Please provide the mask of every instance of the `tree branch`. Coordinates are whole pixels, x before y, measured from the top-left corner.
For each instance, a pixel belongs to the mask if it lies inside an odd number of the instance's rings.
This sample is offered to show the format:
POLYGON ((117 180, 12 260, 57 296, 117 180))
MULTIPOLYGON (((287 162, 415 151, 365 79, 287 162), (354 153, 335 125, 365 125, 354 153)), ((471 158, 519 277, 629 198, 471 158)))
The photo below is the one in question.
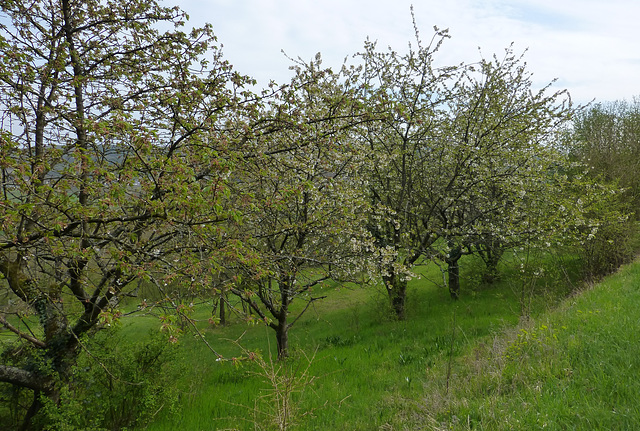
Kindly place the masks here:
POLYGON ((46 347, 46 344, 42 341, 28 334, 24 333, 9 323, 4 316, 0 315, 0 323, 12 332, 16 333, 20 337, 28 341, 41 348, 46 347))
POLYGON ((34 390, 46 391, 49 387, 51 383, 49 379, 45 379, 41 376, 17 367, 2 365, 0 365, 0 382, 4 382, 34 390))
POLYGON ((328 296, 324 295, 326 296, 316 297, 311 297, 307 303, 305 307, 292 322, 287 325, 287 328, 291 328, 300 318, 307 310, 314 301, 324 299, 328 296))

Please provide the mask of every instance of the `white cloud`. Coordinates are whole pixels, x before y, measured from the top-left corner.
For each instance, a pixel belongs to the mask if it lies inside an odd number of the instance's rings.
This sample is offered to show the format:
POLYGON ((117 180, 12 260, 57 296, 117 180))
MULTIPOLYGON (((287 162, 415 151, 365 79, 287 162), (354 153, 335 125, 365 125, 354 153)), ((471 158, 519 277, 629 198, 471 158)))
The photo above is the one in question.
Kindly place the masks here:
MULTIPOLYGON (((517 52, 529 48, 525 58, 538 83, 543 85, 558 77, 557 88, 568 88, 576 101, 628 99, 640 93, 640 50, 637 46, 640 34, 637 18, 640 14, 640 1, 630 0, 413 0, 416 18, 423 40, 431 38, 433 25, 450 29, 451 39, 445 43, 440 54, 441 62, 476 61, 479 57, 477 47, 481 47, 485 57, 502 52, 512 41, 517 52)), ((227 56, 239 71, 256 77, 263 86, 269 79, 288 80, 290 62, 281 53, 281 49, 293 57, 311 58, 320 50, 327 65, 339 67, 344 57, 360 50, 366 37, 377 40, 381 48, 391 45, 394 49, 403 50, 413 38, 410 10, 411 0, 183 0, 179 5, 190 14, 194 26, 211 21, 227 56)))

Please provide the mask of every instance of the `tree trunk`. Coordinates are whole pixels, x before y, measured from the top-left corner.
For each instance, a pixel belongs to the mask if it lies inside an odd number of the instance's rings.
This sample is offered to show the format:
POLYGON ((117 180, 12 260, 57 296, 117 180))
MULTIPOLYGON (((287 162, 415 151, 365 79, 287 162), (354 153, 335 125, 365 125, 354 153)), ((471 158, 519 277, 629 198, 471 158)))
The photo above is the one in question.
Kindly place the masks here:
POLYGON ((38 412, 43 406, 40 397, 40 391, 34 389, 33 394, 33 401, 30 407, 26 413, 25 417, 20 428, 20 431, 27 431, 31 428, 32 420, 38 412))
POLYGON ((278 360, 284 360, 288 355, 288 330, 289 328, 285 320, 284 322, 280 321, 278 323, 275 327, 276 335, 278 356, 278 360))
POLYGON ((224 326, 227 322, 226 321, 225 306, 225 302, 223 298, 221 296, 220 301, 220 309, 219 314, 220 324, 224 326))
POLYGON ((451 297, 455 300, 459 299, 460 287, 459 273, 459 269, 458 260, 448 262, 448 274, 449 290, 451 297))
MULTIPOLYGON (((44 351, 42 361, 52 366, 51 374, 35 376, 41 380, 39 388, 34 389, 34 399, 26 414, 20 430, 25 430, 40 429, 34 427, 33 420, 45 405, 42 400, 44 396, 49 399, 53 405, 60 405, 61 388, 68 384, 70 377, 73 365, 76 364, 79 352, 77 338, 70 333, 60 328, 59 333, 47 341, 47 347, 44 351)), ((24 384, 18 383, 19 386, 25 386, 24 384)))
POLYGON ((226 316, 227 294, 224 292, 220 294, 219 300, 219 304, 220 308, 219 313, 220 324, 224 326, 227 323, 226 318, 226 316))
MULTIPOLYGON (((26 431, 36 429, 40 429, 40 426, 34 425, 33 420, 45 405, 42 401, 43 397, 49 398, 56 406, 60 403, 60 387, 50 377, 40 376, 40 387, 43 389, 38 389, 32 388, 33 392, 33 400, 22 421, 22 425, 18 428, 22 431, 26 431)), ((17 386, 27 387, 19 383, 17 386)))
POLYGON ((486 264, 485 272, 482 276, 482 281, 486 283, 491 284, 495 282, 499 277, 499 273, 497 267, 499 262, 501 258, 501 254, 496 253, 492 253, 488 256, 488 260, 484 263, 486 264))
POLYGON ((447 264, 449 291, 452 299, 456 300, 459 299, 460 289, 459 263, 462 253, 460 248, 452 249, 449 255, 445 260, 447 264))
POLYGON ((499 278, 498 265, 504 253, 504 247, 500 241, 493 239, 488 239, 477 247, 478 253, 484 262, 485 264, 485 271, 482 277, 483 282, 491 284, 499 278))
POLYGON ((398 320, 405 320, 405 309, 406 295, 407 281, 397 274, 392 273, 391 275, 382 277, 388 293, 392 309, 395 315, 398 320))

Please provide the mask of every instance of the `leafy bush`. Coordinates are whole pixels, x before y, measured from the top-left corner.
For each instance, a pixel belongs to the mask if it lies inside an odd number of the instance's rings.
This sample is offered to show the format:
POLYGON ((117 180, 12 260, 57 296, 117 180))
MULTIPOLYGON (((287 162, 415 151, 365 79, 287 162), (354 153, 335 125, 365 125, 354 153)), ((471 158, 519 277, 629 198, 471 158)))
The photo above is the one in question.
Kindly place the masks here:
POLYGON ((176 408, 179 395, 175 382, 180 374, 179 363, 175 348, 160 333, 154 332, 144 341, 133 343, 118 334, 118 330, 102 331, 92 340, 83 345, 84 351, 72 374, 71 381, 64 388, 58 406, 46 398, 44 413, 40 419, 45 429, 66 431, 85 430, 120 430, 144 425, 162 410, 176 408))
POLYGON ((635 222, 627 221, 628 222, 604 224, 599 227, 597 234, 583 243, 582 251, 583 265, 583 269, 587 278, 594 279, 598 279, 604 276, 612 273, 624 263, 628 263, 635 254, 637 248, 636 239, 638 235, 638 230, 635 222))

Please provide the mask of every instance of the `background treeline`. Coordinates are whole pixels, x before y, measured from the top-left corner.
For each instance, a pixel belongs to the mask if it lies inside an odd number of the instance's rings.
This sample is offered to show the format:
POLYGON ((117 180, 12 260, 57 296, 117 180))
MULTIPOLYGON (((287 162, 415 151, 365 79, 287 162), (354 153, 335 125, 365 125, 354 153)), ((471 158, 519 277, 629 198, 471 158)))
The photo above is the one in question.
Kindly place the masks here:
MULTIPOLYGON (((334 283, 383 287, 390 316, 405 321, 409 280, 420 278, 420 267, 435 264, 453 301, 465 294, 459 262, 469 255, 482 259, 476 273, 486 284, 500 280, 500 260, 508 254, 523 269, 532 254, 563 250, 583 256, 583 276, 598 277, 610 272, 633 255, 633 229, 638 202, 638 102, 574 107, 567 92, 535 87, 522 57, 507 48, 504 53, 465 64, 440 65, 437 53, 446 47, 447 32, 436 29, 426 43, 418 34, 407 51, 381 50, 372 41, 338 70, 325 67, 320 58, 293 61, 291 82, 256 91, 252 78, 239 74, 225 61, 210 26, 184 32, 184 12, 149 1, 10 1, 1 3, 0 36, 1 135, 0 260, 3 338, 0 371, 2 415, 13 429, 45 429, 75 420, 85 398, 86 421, 77 427, 120 428, 142 423, 166 405, 166 374, 158 372, 170 347, 153 341, 126 349, 127 356, 109 356, 109 330, 127 315, 156 314, 169 341, 177 342, 181 333, 192 332, 208 343, 193 317, 202 304, 217 304, 211 324, 224 323, 229 311, 274 330, 278 360, 290 355, 289 332, 305 313, 332 293, 322 289, 334 283)), ((207 343, 214 358, 228 359, 207 343)))
POLYGON ((601 183, 614 184, 622 189, 619 204, 620 211, 628 213, 630 217, 629 222, 618 225, 605 225, 595 241, 588 243, 585 248, 586 268, 589 275, 600 276, 611 272, 634 255, 633 238, 637 231, 636 222, 640 214, 640 185, 638 171, 640 144, 640 131, 638 127, 640 117, 640 101, 634 96, 631 101, 621 101, 598 103, 589 106, 577 113, 572 122, 572 131, 570 144, 567 149, 570 158, 590 168, 589 175, 601 183))

